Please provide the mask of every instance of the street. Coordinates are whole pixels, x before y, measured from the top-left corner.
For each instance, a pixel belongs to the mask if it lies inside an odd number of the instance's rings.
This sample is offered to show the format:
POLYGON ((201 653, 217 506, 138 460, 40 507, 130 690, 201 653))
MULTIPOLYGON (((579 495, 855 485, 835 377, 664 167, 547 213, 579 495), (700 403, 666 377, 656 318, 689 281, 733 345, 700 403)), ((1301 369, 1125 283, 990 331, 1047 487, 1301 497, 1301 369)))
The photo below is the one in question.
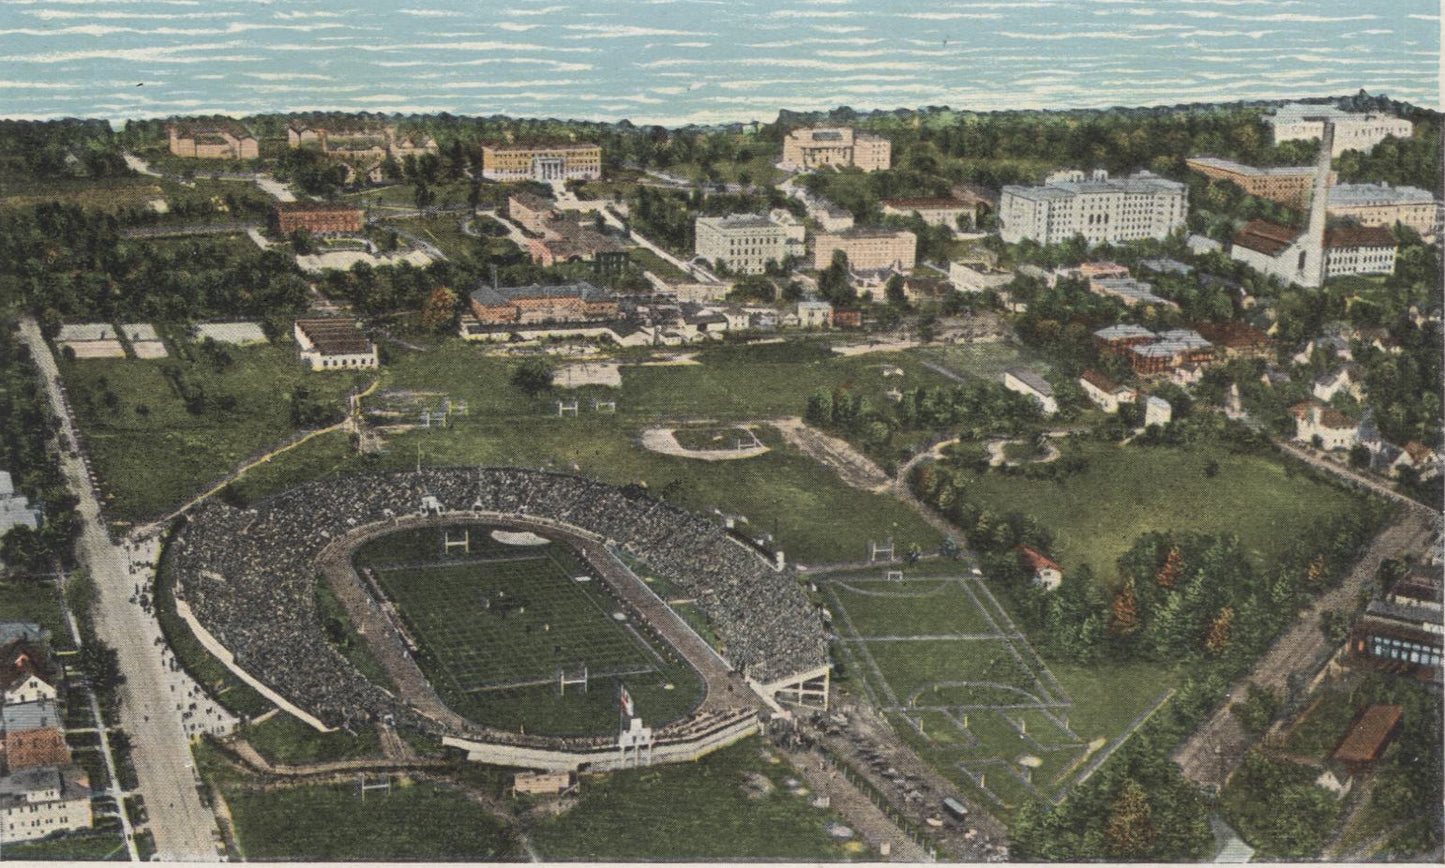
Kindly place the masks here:
MULTIPOLYGON (((104 529, 99 505, 77 448, 74 455, 62 451, 60 462, 71 489, 78 497, 82 531, 76 545, 76 557, 93 578, 97 592, 94 614, 98 638, 116 650, 125 682, 120 691, 121 724, 130 736, 139 792, 144 797, 159 860, 212 861, 218 860, 216 820, 199 796, 188 732, 189 702, 177 694, 177 673, 170 667, 156 641, 160 634, 156 620, 131 600, 136 585, 142 581, 136 563, 154 561, 154 541, 113 543, 104 529)), ((40 372, 53 412, 61 419, 62 431, 72 445, 80 443, 59 385, 59 371, 33 317, 22 317, 20 329, 40 372)))

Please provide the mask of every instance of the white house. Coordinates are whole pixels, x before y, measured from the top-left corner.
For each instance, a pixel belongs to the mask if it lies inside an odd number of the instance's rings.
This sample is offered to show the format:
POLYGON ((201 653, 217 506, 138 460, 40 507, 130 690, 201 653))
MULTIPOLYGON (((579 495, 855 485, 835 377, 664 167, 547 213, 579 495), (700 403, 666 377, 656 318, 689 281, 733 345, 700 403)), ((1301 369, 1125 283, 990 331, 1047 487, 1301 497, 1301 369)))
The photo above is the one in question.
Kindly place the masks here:
POLYGON ((1002 378, 1003 385, 1008 389, 1030 397, 1040 404, 1046 416, 1056 414, 1059 408, 1051 386, 1040 374, 1028 369, 1012 367, 1005 369, 1002 378))
POLYGON ((1145 399, 1145 414, 1144 423, 1146 427, 1152 425, 1166 426, 1172 419, 1172 407, 1169 402, 1156 396, 1150 395, 1145 399))
POLYGON ((796 303, 796 312, 799 326, 803 328, 827 328, 831 325, 833 310, 831 303, 819 300, 804 300, 796 303))
POLYGON ((1026 546, 1017 546, 1021 563, 1032 573, 1032 580, 1035 585, 1047 591, 1055 590, 1060 586, 1063 574, 1061 565, 1039 552, 1026 546))
POLYGON ((1289 411, 1296 421, 1295 439, 1305 443, 1313 443, 1315 436, 1319 438, 1323 449, 1330 450, 1348 449, 1358 443, 1358 424, 1333 408, 1312 401, 1292 406, 1289 411))
POLYGON ((1099 409, 1109 413, 1117 412, 1121 404, 1137 400, 1137 391, 1116 382, 1104 375, 1092 370, 1085 370, 1078 381, 1088 397, 1099 409))
POLYGON ((1363 400, 1364 394, 1361 379, 1361 371, 1358 365, 1349 363, 1320 375, 1312 382, 1312 393, 1319 401, 1328 402, 1342 391, 1348 392, 1358 400, 1363 400))

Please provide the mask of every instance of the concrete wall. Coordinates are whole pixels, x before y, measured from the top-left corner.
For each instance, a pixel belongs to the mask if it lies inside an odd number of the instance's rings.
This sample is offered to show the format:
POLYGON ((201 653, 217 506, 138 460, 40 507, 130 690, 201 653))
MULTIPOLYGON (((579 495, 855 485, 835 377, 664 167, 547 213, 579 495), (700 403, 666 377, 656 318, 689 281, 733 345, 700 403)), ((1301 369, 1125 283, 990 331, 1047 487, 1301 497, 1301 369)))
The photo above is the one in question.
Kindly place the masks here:
MULTIPOLYGON (((629 750, 625 761, 619 749, 576 751, 530 748, 499 744, 491 744, 448 736, 443 738, 443 745, 465 749, 471 761, 495 765, 551 771, 610 771, 632 766, 634 762, 633 752, 629 750)), ((655 745, 651 751, 652 764, 692 761, 736 742, 759 731, 757 716, 753 715, 732 724, 691 739, 655 745)), ((644 762, 649 753, 643 749, 644 762)))

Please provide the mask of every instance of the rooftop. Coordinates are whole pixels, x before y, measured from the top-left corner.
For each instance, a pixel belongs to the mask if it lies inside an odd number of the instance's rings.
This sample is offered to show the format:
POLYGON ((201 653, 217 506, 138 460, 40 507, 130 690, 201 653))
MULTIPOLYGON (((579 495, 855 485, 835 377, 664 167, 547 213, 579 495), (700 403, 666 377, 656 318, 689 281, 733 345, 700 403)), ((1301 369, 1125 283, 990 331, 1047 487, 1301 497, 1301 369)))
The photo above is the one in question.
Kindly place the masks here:
POLYGON ((1095 331, 1093 336, 1107 341, 1143 338, 1152 339, 1156 337, 1155 333, 1141 326, 1121 323, 1095 331))
POLYGON ((1395 733, 1403 714, 1401 705, 1373 705, 1362 713, 1334 753, 1332 758, 1347 763, 1361 763, 1372 762, 1379 758, 1395 733))
POLYGON ((1038 373, 1030 369, 1018 367, 1009 367, 1004 369, 1004 373, 1019 381, 1041 395, 1046 396, 1052 396, 1053 390, 1050 384, 1038 373))
POLYGON ((1028 567, 1036 572, 1046 569, 1062 572, 1062 566, 1045 555, 1031 548, 1024 546, 1019 546, 1015 548, 1019 554, 1020 558, 1028 567))
POLYGON ((1103 374, 1091 369, 1085 369, 1081 375, 1081 379, 1108 394, 1130 390, 1103 374))
POLYGON ((1236 233, 1232 240, 1234 245, 1257 251, 1268 256, 1276 256, 1290 246, 1299 235, 1300 231, 1267 221, 1255 219, 1250 221, 1236 233))
POLYGON ((36 729, 57 728, 61 726, 61 719, 53 702, 46 700, 37 702, 8 704, 0 708, 0 726, 6 733, 30 731, 36 729))
POLYGON ((769 216, 737 213, 714 217, 698 216, 695 221, 700 225, 707 225, 722 229, 753 229, 778 228, 779 224, 769 216))
POLYGON ((1338 206, 1384 204, 1425 203, 1434 201, 1435 197, 1429 191, 1411 186, 1393 186, 1386 184, 1359 183, 1361 184, 1338 184, 1329 188, 1328 199, 1329 204, 1338 206))
POLYGON ((914 197, 912 198, 902 198, 886 199, 881 202, 884 207, 902 210, 932 210, 963 209, 968 207, 967 203, 951 197, 914 197))
POLYGON ((1186 163, 1197 164, 1235 173, 1252 176, 1313 176, 1315 171, 1314 166, 1268 167, 1255 167, 1235 162, 1230 160, 1208 156, 1189 157, 1186 163))
POLYGON ((297 319, 296 325, 323 355, 344 355, 370 352, 373 348, 372 342, 366 337, 355 320, 339 318, 327 318, 297 319))
POLYGON ((1396 248, 1397 242, 1389 228, 1381 226, 1363 226, 1361 227, 1345 227, 1327 230, 1325 236, 1325 248, 1385 247, 1396 248))
POLYGON ((585 302, 604 301, 611 297, 608 292, 585 281, 579 281, 575 283, 558 285, 544 285, 534 284, 517 287, 495 287, 485 284, 477 286, 470 294, 470 299, 483 306, 506 305, 520 299, 569 298, 579 298, 585 302))
POLYGON ((353 204, 321 201, 297 201, 273 203, 274 210, 279 213, 328 212, 336 212, 361 213, 363 209, 353 204))

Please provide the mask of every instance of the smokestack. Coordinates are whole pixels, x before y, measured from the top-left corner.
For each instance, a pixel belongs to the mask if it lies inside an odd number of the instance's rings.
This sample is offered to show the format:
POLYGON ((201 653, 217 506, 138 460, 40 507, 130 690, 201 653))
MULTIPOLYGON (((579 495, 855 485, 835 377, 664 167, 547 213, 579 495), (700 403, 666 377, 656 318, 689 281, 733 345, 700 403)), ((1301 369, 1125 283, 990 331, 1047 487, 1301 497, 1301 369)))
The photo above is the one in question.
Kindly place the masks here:
POLYGON ((1320 142, 1311 197, 1307 230, 1303 238, 1304 246, 1299 267, 1299 277, 1297 282, 1304 286, 1315 287, 1322 285, 1324 277, 1324 247, 1327 218, 1328 191, 1332 160, 1333 141, 1335 129, 1331 118, 1321 118, 1320 142))

